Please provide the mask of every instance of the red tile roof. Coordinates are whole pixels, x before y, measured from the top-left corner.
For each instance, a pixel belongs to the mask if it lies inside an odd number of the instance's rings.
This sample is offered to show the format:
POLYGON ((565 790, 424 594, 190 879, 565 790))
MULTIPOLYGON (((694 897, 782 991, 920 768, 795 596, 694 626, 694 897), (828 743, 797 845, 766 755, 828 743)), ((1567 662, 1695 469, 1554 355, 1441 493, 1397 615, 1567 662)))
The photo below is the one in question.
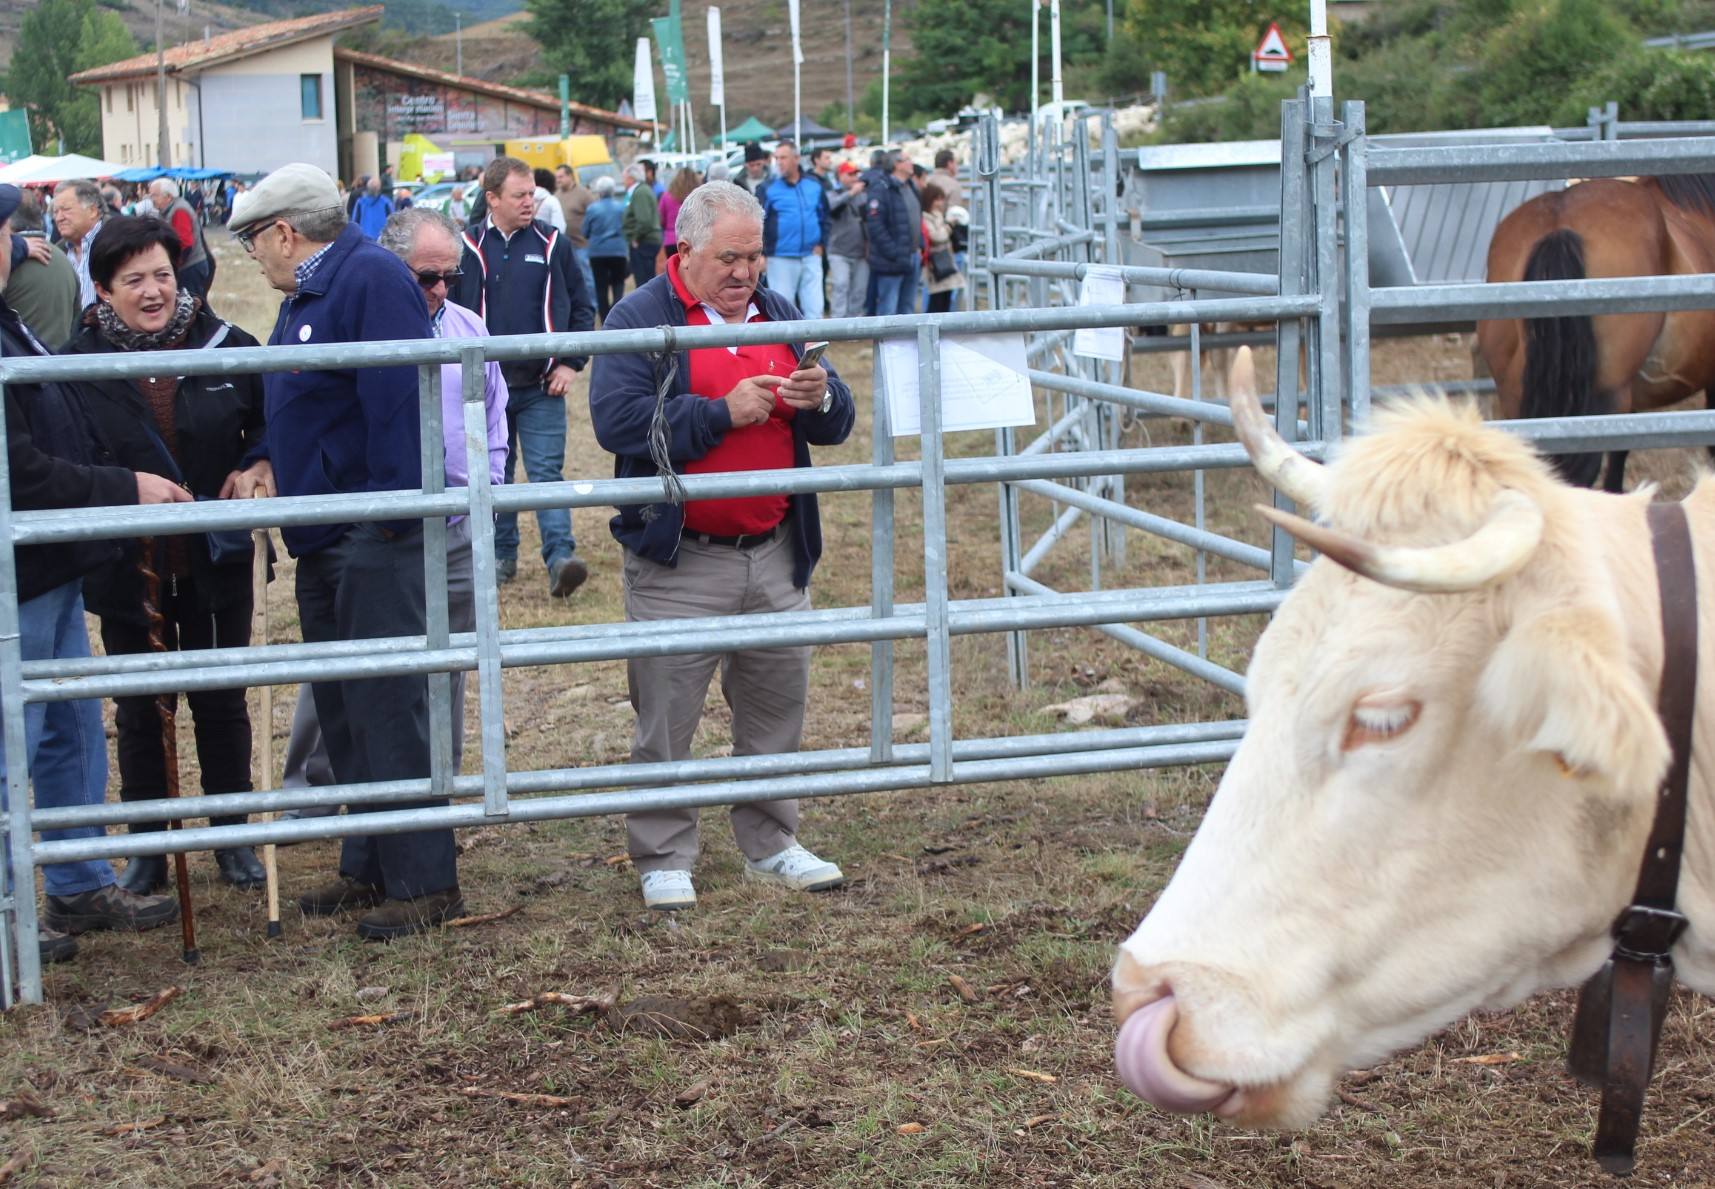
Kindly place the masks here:
MULTIPOLYGON (((164 54, 166 71, 170 74, 199 70, 291 44, 379 21, 384 13, 384 5, 372 5, 257 25, 169 48, 164 54)), ((73 74, 69 81, 83 86, 152 75, 157 67, 156 54, 151 53, 73 74)))
MULTIPOLYGON (((337 46, 334 51, 335 58, 389 73, 399 74, 539 108, 559 112, 560 104, 558 97, 546 92, 519 88, 446 72, 412 63, 337 46)), ((571 101, 568 106, 573 114, 617 127, 627 127, 641 130, 650 128, 649 123, 593 106, 571 101)))

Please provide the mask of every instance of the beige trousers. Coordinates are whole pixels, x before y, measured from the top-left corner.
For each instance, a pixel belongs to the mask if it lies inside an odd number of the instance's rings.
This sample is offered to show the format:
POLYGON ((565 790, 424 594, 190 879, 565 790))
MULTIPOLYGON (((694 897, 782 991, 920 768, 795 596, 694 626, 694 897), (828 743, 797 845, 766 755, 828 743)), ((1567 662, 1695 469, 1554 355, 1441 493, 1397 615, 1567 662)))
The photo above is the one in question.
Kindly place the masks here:
MULTIPOLYGON (((800 745, 807 690, 810 650, 809 646, 634 658, 628 661, 629 694, 637 719, 631 759, 635 763, 687 760, 716 666, 721 672, 721 690, 732 712, 733 755, 775 754, 796 751, 800 745)), ((809 592, 793 587, 793 550, 788 533, 754 550, 704 544, 685 537, 674 569, 626 553, 623 570, 624 600, 628 621, 741 615, 809 609, 809 592)), ((690 808, 627 815, 629 852, 639 872, 692 869, 698 853, 698 810, 690 808)), ((732 806, 730 813, 737 844, 746 857, 758 861, 794 844, 798 820, 796 799, 732 806)))

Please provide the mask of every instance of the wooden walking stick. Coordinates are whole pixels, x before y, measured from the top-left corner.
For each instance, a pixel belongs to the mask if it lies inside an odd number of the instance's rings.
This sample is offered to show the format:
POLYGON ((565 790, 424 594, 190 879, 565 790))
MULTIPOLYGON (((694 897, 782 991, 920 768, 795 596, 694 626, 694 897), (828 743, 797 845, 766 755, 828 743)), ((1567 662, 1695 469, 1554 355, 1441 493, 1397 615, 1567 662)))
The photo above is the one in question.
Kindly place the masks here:
MULTIPOLYGON (((268 527, 258 527, 252 530, 253 546, 253 598, 252 643, 267 645, 268 639, 267 579, 270 535, 268 527)), ((260 778, 256 787, 265 790, 273 788, 274 776, 272 737, 272 685, 264 683, 259 689, 260 748, 259 753, 260 778)), ((263 846, 263 860, 266 876, 267 938, 274 939, 283 935, 280 920, 276 845, 270 842, 263 846)), ((275 813, 268 811, 261 814, 264 824, 275 821, 275 813)), ((265 493, 259 486, 254 493, 255 498, 263 498, 265 493)))
MULTIPOLYGON (((144 583, 143 607, 148 623, 149 644, 153 652, 165 652, 164 617, 160 608, 160 577, 154 568, 154 538, 142 538, 137 568, 144 583)), ((156 702, 161 722, 167 799, 176 799, 180 796, 176 725, 177 691, 167 690, 157 695, 156 702)), ((186 855, 182 849, 173 854, 181 921, 183 960, 188 964, 196 964, 199 959, 189 887, 186 855)), ((168 831, 182 828, 182 821, 172 820, 166 823, 168 831)))

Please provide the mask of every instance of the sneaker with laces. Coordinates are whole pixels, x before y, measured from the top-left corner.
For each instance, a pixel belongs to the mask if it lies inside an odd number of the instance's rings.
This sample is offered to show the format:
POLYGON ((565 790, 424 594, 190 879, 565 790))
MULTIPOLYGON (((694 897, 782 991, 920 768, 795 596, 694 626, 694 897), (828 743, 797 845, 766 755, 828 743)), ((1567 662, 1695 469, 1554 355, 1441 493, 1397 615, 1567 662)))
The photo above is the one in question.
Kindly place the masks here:
POLYGON ((641 890, 646 907, 660 911, 673 911, 692 908, 696 903, 696 896, 690 870, 657 870, 643 873, 641 877, 641 890))
POLYGON ((121 930, 141 932, 167 924, 179 916, 179 908, 176 899, 163 895, 140 895, 125 889, 114 883, 94 890, 63 897, 47 895, 40 923, 47 931, 76 935, 93 930, 121 930))
POLYGON ((746 860, 745 871, 747 876, 756 880, 795 890, 816 892, 834 889, 843 884, 845 878, 840 868, 834 863, 824 860, 800 845, 795 844, 762 860, 746 860))

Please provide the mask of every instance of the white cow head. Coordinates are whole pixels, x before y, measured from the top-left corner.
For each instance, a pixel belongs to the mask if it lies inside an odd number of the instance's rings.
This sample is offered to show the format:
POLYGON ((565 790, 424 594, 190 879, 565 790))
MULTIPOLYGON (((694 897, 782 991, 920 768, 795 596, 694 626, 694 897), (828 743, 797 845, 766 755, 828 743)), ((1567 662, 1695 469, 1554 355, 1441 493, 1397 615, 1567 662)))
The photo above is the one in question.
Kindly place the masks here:
POLYGON ((1603 551, 1618 538, 1644 532, 1643 496, 1607 496, 1564 488, 1526 444, 1482 425, 1475 411, 1426 395, 1383 413, 1325 469, 1291 450, 1264 420, 1251 381, 1240 381, 1234 419, 1259 471, 1322 520, 1320 525, 1264 510, 1322 552, 1259 641, 1248 675, 1249 729, 1171 883, 1119 953, 1113 977, 1119 1072, 1130 1087, 1163 1109, 1213 1112, 1248 1125, 1305 1126, 1320 1114, 1335 1077, 1414 1043, 1477 1006, 1508 1006, 1541 987, 1575 982, 1598 966, 1610 948, 1607 930, 1630 893, 1669 748, 1652 703, 1660 647, 1652 578, 1634 632, 1620 614, 1624 591, 1603 551))

